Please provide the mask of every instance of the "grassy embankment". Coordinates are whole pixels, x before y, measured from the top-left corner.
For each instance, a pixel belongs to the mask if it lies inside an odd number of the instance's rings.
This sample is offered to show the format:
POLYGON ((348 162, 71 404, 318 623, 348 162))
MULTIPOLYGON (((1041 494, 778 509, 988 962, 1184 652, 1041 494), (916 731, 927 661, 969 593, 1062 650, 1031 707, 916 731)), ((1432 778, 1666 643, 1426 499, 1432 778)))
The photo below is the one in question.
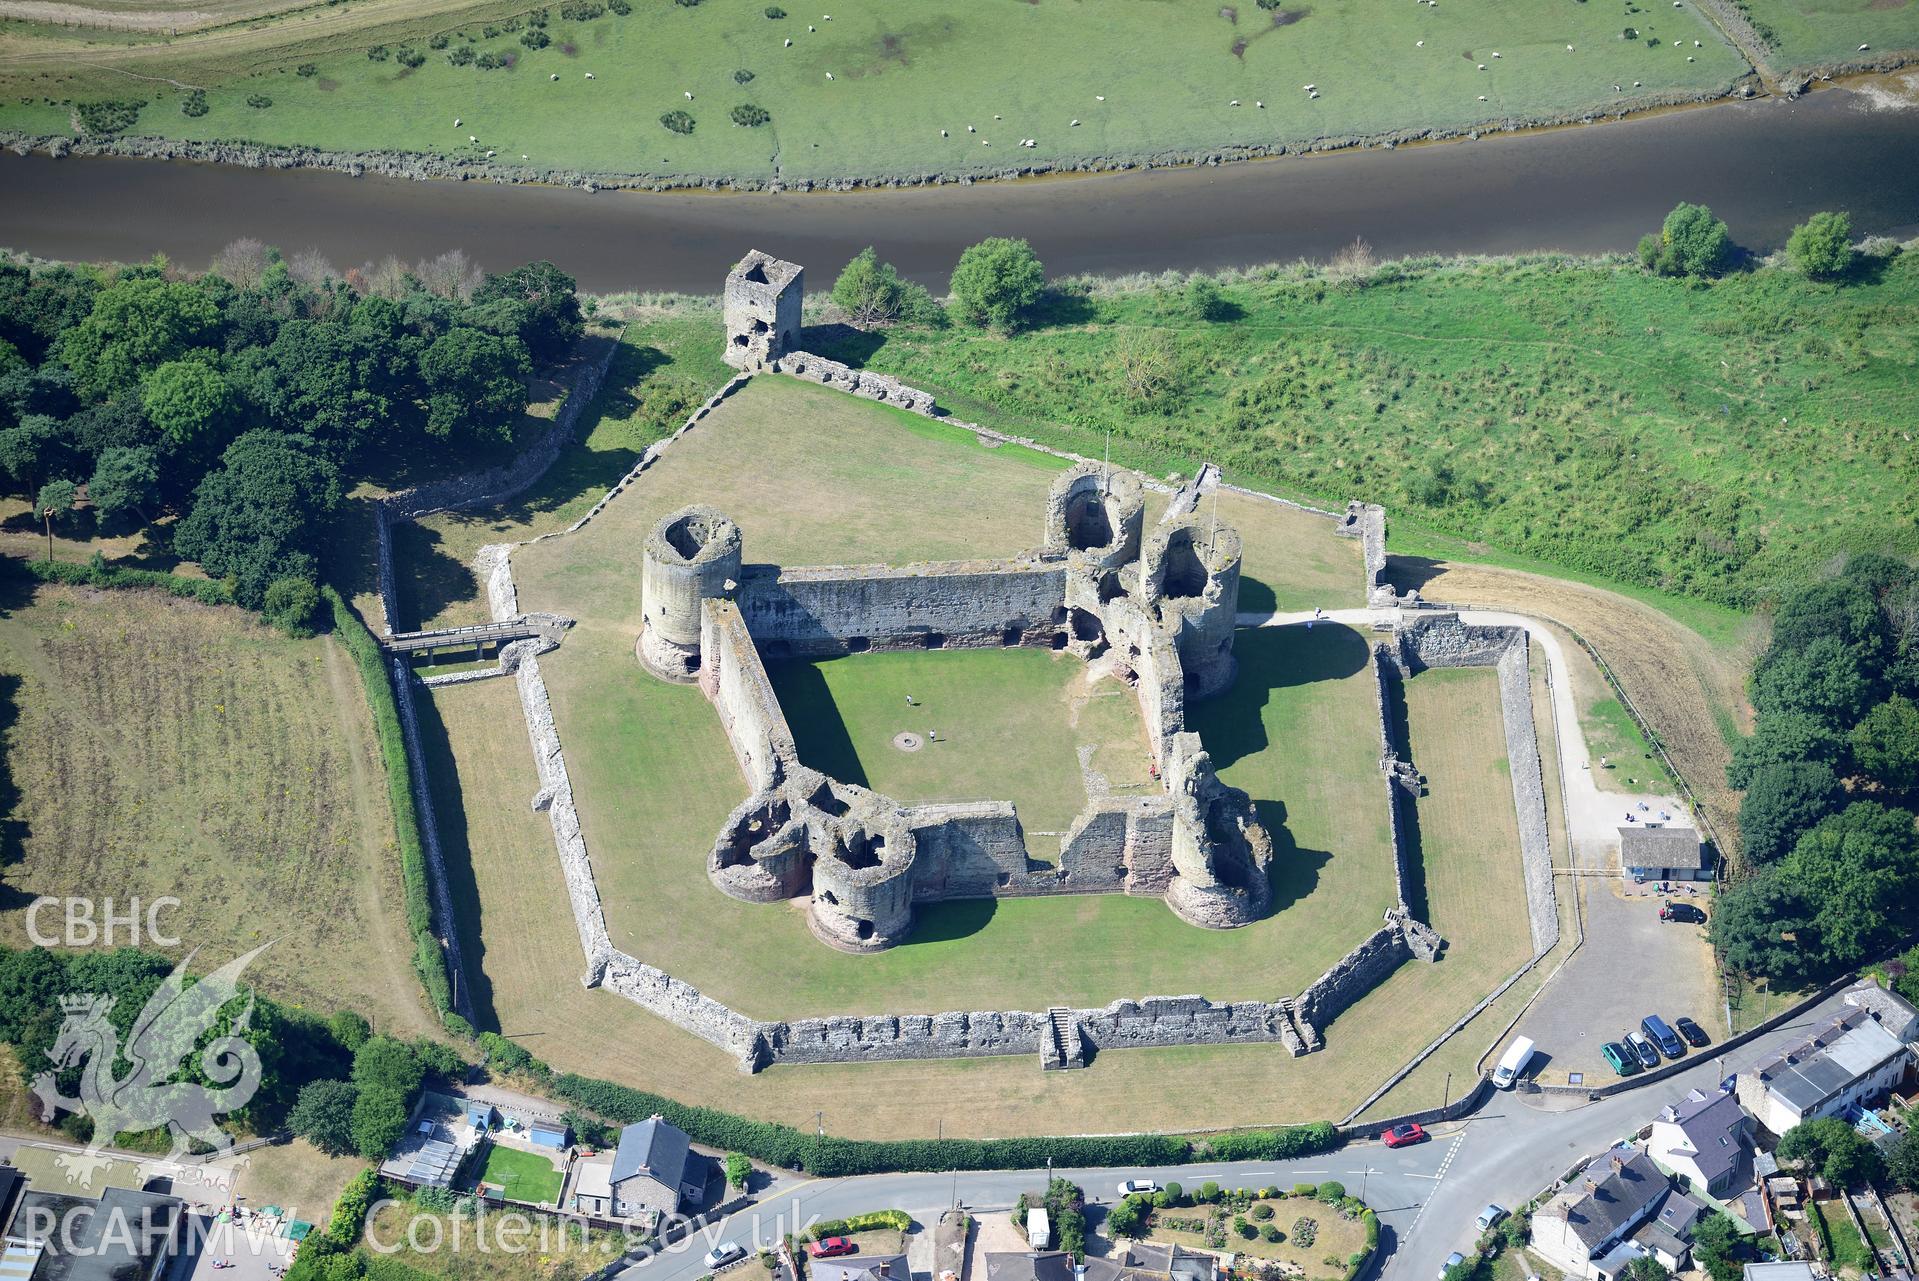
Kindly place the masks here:
POLYGON ((1810 68, 1826 65, 1856 63, 1874 55, 1919 48, 1919 9, 1903 0, 1733 0, 1768 42, 1767 57, 1778 68, 1810 68), (1870 50, 1860 51, 1860 45, 1870 45, 1870 50))
POLYGON ((69 100, 144 98, 149 103, 126 133, 360 151, 407 151, 533 169, 785 181, 997 172, 1017 165, 1078 165, 1424 130, 1464 131, 1486 123, 1581 117, 1651 100, 1721 93, 1748 70, 1743 59, 1694 8, 1549 6, 1506 0, 1454 8, 1347 0, 1279 8, 1117 0, 1100 7, 979 0, 960 6, 848 0, 827 20, 806 12, 768 21, 762 4, 633 0, 631 13, 576 21, 552 4, 544 49, 522 44, 524 3, 403 0, 383 5, 304 8, 281 20, 237 22, 159 42, 18 26, 0 40, 0 129, 67 133, 69 100), (770 124, 738 128, 729 113, 743 103, 765 108, 770 124), (184 115, 185 92, 166 80, 205 90, 206 114, 184 115), (690 135, 668 131, 658 118, 683 109, 696 121, 690 135), (486 55, 514 58, 514 65, 481 70, 486 55), (401 64, 402 49, 425 57, 416 69, 401 64))

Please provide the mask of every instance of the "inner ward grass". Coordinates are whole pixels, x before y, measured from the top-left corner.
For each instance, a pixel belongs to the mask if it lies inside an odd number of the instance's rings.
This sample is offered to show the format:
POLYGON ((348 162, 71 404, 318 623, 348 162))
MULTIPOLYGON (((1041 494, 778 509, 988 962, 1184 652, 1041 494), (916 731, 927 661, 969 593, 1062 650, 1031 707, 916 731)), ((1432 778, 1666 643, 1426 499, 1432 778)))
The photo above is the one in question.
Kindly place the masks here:
POLYGON ((1073 656, 1045 650, 1021 648, 865 654, 821 662, 782 662, 769 665, 769 674, 793 732, 802 761, 833 776, 872 788, 900 802, 1003 800, 1013 802, 1035 858, 1048 859, 1055 843, 1035 835, 1063 832, 1085 805, 1088 795, 1078 750, 1100 754, 1130 790, 1147 790, 1147 746, 1133 691, 1114 680, 1088 684, 1086 665, 1073 656), (1119 715, 1079 715, 1093 700, 1115 704, 1119 715), (894 743, 900 733, 914 734, 915 750, 903 750, 894 743))

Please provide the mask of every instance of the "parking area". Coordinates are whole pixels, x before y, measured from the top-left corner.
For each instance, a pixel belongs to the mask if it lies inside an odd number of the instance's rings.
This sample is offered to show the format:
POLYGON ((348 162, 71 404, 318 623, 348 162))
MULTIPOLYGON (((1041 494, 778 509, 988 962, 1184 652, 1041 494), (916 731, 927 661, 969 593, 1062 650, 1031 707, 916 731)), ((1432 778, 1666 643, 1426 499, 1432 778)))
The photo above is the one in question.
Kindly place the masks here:
MULTIPOLYGON (((1622 1039, 1648 1014, 1659 1013, 1670 1023, 1685 1015, 1694 1019, 1716 1043, 1724 1037, 1723 1003, 1704 924, 1661 922, 1658 909, 1667 899, 1653 887, 1622 887, 1615 864, 1608 874, 1578 876, 1584 922, 1584 941, 1515 1030, 1535 1040, 1540 1056, 1533 1077, 1543 1084, 1606 1085, 1618 1079, 1600 1055, 1601 1044, 1622 1039)), ((1679 893, 1670 900, 1704 909, 1706 897, 1679 893)))

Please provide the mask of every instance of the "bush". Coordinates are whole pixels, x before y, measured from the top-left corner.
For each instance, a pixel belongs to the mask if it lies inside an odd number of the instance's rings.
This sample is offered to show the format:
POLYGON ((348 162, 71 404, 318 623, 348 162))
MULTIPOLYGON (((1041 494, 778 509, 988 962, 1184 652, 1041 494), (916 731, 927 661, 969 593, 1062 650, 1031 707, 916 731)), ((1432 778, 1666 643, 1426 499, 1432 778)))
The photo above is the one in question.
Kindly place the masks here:
POLYGON ((303 78, 311 78, 317 75, 318 70, 317 65, 311 63, 299 64, 296 70, 297 75, 303 78))
POLYGON ((1315 1198, 1323 1203, 1334 1204, 1342 1200, 1346 1195, 1346 1188, 1336 1180, 1319 1183, 1315 1198))
POLYGON ((1295 1245, 1304 1248, 1309 1248, 1316 1242, 1317 1222, 1313 1218, 1303 1217, 1296 1220, 1291 1231, 1291 1238, 1295 1245))
POLYGON ((771 20, 778 20, 783 19, 787 16, 785 11, 777 6, 769 6, 764 11, 765 17, 771 20))
POLYGON ((1275 1212, 1272 1206, 1265 1204, 1258 1204, 1252 1207, 1251 1214, 1255 1220, 1271 1220, 1274 1216, 1275 1212))
POLYGON ((263 110, 272 107, 272 99, 266 95, 254 94, 247 97, 247 104, 254 109, 263 110))
POLYGON ((731 109, 731 118, 737 126, 752 128, 762 126, 770 122, 770 114, 763 108, 755 104, 740 104, 731 109))
MULTIPOLYGON (((908 1231, 912 1225, 912 1218, 906 1211, 895 1209, 886 1209, 817 1223, 802 1234, 804 1240, 817 1240, 832 1236, 847 1236, 866 1231, 881 1230, 908 1231)), ((1020 1216, 1020 1225, 1024 1226, 1024 1217, 1020 1216)))
POLYGON ((1310 1199, 1317 1195, 1317 1185, 1310 1183, 1296 1183, 1291 1190, 1291 1196, 1310 1199))
POLYGON ((689 135, 694 131, 695 121, 691 115, 683 110, 673 110, 661 115, 660 122, 669 131, 684 135, 689 135))
POLYGON ((291 637, 304 638, 312 635, 320 601, 318 590, 312 581, 296 577, 283 577, 274 580, 267 586, 262 613, 267 621, 291 637))
POLYGON ((369 59, 378 62, 386 61, 390 55, 390 50, 384 45, 375 45, 368 48, 366 52, 369 59))
POLYGON ((187 93, 182 103, 182 111, 186 116, 196 118, 206 115, 209 109, 204 90, 194 89, 187 93))
POLYGON ((450 34, 443 32, 439 32, 432 35, 428 41, 429 48, 437 51, 446 49, 450 43, 450 34))
POLYGON ((1851 220, 1847 213, 1826 211, 1814 214, 1791 233, 1787 246, 1787 257, 1793 266, 1812 279, 1830 279, 1844 275, 1851 268, 1853 257, 1851 220))
POLYGON ((744 69, 738 69, 733 74, 733 78, 737 84, 744 85, 752 81, 756 77, 752 71, 744 69))
POLYGON ((1221 1190, 1218 1183, 1211 1181, 1203 1182, 1195 1196, 1196 1201, 1203 1204, 1212 1204, 1220 1200, 1221 1190))
POLYGON ((1283 1234, 1277 1226, 1272 1224, 1267 1224, 1261 1230, 1261 1234, 1264 1240, 1269 1243, 1279 1243, 1283 1238, 1283 1234))
POLYGON ((1206 322, 1215 322, 1226 318, 1230 309, 1217 283, 1209 277, 1196 276, 1188 282, 1183 299, 1185 312, 1194 319, 1206 322))
POLYGON ((476 55, 471 47, 465 44, 452 48, 448 53, 447 57, 449 64, 456 66, 468 65, 474 62, 476 55))
POLYGON ((618 16, 627 16, 631 14, 632 8, 628 0, 607 0, 608 10, 618 16))
POLYGON ((529 49, 542 49, 551 44, 551 36, 542 28, 534 27, 523 32, 520 37, 520 42, 529 49))
POLYGON ((1176 1182, 1168 1182, 1163 1190, 1168 1200, 1168 1204, 1177 1205, 1182 1201, 1184 1194, 1183 1188, 1176 1182))
POLYGON ((1733 246, 1726 224, 1713 216, 1707 206, 1681 203, 1667 216, 1659 235, 1641 238, 1638 255, 1645 266, 1664 275, 1710 277, 1722 273, 1731 261, 1733 246))
POLYGON ((423 65, 426 60, 426 54, 413 46, 402 46, 396 53, 396 60, 402 65, 410 69, 418 68, 423 65))
POLYGON ((141 110, 146 104, 144 100, 132 99, 110 99, 75 104, 74 111, 84 131, 89 135, 102 136, 120 133, 133 127, 141 110))
POLYGON ((1042 265, 1026 240, 994 237, 965 249, 952 275, 950 285, 960 318, 968 323, 1005 333, 1014 330, 1022 314, 1040 298, 1045 279, 1042 265))

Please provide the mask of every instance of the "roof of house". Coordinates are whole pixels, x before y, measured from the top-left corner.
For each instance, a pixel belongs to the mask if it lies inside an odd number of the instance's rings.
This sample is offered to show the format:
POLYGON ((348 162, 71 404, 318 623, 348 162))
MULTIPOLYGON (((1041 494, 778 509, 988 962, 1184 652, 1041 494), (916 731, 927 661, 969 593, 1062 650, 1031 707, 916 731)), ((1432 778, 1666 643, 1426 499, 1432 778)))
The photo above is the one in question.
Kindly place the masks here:
POLYGON ((1747 1125, 1747 1117, 1733 1096, 1715 1090, 1709 1093, 1695 1089, 1679 1102, 1662 1109, 1659 1119, 1678 1128, 1692 1151, 1689 1155, 1676 1148, 1668 1148, 1657 1154, 1662 1157, 1677 1153, 1689 1156, 1709 1185, 1737 1169, 1743 1150, 1740 1139, 1747 1125))
POLYGON ((607 1199, 611 1197, 611 1172, 614 1164, 609 1153, 582 1159, 575 1165, 574 1195, 607 1199))
POLYGON ((911 1273, 906 1257, 899 1254, 885 1255, 858 1255, 829 1259, 809 1259, 807 1263, 808 1274, 815 1281, 875 1281, 883 1277, 895 1281, 911 1281, 911 1273))
POLYGON ((1744 1281, 1820 1281, 1819 1273, 1810 1263, 1799 1261, 1775 1261, 1744 1264, 1744 1281))
POLYGON ((109 1187, 97 1198, 30 1190, 24 1196, 9 1233, 44 1248, 33 1275, 36 1281, 124 1281, 145 1276, 167 1249, 184 1209, 184 1202, 174 1196, 109 1187))
POLYGON ((1669 1182, 1643 1151, 1623 1147, 1592 1161, 1584 1178, 1568 1186, 1541 1211, 1546 1217, 1564 1216, 1570 1231, 1590 1250, 1645 1217, 1651 1204, 1671 1187, 1669 1182))
POLYGON ((1695 829, 1687 827, 1635 825, 1618 828, 1621 838, 1621 862, 1627 867, 1700 869, 1707 866, 1705 850, 1695 829))
POLYGON ((1870 1014, 1899 1039, 1911 1039, 1919 1022, 1919 1010, 1896 994, 1887 990, 1869 978, 1845 992, 1842 999, 1848 1005, 1865 1011, 1870 1014))
POLYGON ((1805 1039, 1757 1063, 1743 1075, 1754 1075, 1773 1093, 1802 1114, 1814 1109, 1836 1093, 1905 1051, 1905 1045, 1865 1010, 1855 1008, 1821 1026, 1805 1039))
POLYGON ((689 1139, 685 1133, 656 1115, 646 1121, 627 1126, 622 1129, 612 1168, 611 1181, 615 1186, 632 1177, 645 1175, 677 1191, 683 1181, 689 1152, 689 1139))
POLYGON ((987 1281, 1074 1281, 1075 1269, 1072 1256, 1062 1251, 986 1253, 987 1281))

